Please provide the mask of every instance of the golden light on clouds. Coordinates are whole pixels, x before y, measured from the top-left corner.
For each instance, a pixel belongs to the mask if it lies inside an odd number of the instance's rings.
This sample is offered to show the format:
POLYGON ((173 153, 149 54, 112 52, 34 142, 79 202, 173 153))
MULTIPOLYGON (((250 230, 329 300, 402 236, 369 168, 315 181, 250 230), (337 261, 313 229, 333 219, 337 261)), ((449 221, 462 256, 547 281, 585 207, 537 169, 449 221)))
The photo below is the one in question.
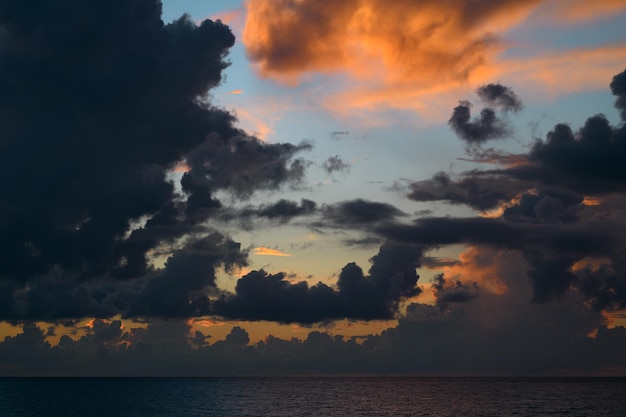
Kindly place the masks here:
POLYGON ((254 255, 269 256, 285 257, 289 257, 293 255, 278 250, 266 247, 257 247, 253 249, 254 251, 254 255))
POLYGON ((499 218, 504 214, 505 210, 509 208, 519 204, 522 194, 526 193, 535 195, 537 191, 531 190, 532 191, 527 191, 515 197, 509 201, 502 204, 498 207, 492 210, 479 213, 480 217, 487 218, 499 218))
POLYGON ((585 196, 582 202, 583 205, 588 206, 598 206, 602 204, 602 200, 594 197, 585 196))
POLYGON ((173 172, 178 173, 185 173, 189 171, 190 169, 186 162, 187 161, 179 161, 174 168, 173 172))
POLYGON ((560 0, 554 3, 555 13, 562 17, 568 23, 573 22, 594 20, 611 14, 618 13, 626 8, 626 2, 623 0, 596 0, 592 1, 586 0, 560 0))
POLYGON ((204 318, 199 318, 201 319, 190 319, 188 323, 190 327, 191 326, 198 326, 206 328, 217 326, 222 326, 226 323, 222 321, 217 321, 204 318))
POLYGON ((470 247, 459 255, 459 263, 446 266, 439 268, 444 274, 445 279, 450 282, 459 281, 466 284, 476 282, 480 288, 497 295, 502 295, 506 293, 508 289, 506 284, 501 277, 501 269, 498 260, 500 251, 502 256, 506 251, 474 246, 470 247))
POLYGON ((526 47, 503 39, 506 33, 531 19, 539 26, 561 22, 568 25, 626 10, 626 2, 618 0, 549 2, 545 0, 514 0, 471 2, 466 0, 420 1, 351 0, 339 2, 322 2, 315 0, 250 0, 246 3, 247 15, 242 37, 248 53, 259 75, 292 86, 313 73, 332 73, 346 76, 340 87, 324 98, 325 105, 335 113, 356 115, 372 113, 380 108, 409 109, 440 121, 449 116, 449 108, 468 90, 485 83, 502 80, 512 84, 523 83, 543 97, 606 86, 606 82, 622 64, 626 49, 624 45, 602 45, 566 51, 558 50, 542 57, 529 45, 523 59, 502 54, 514 47, 523 51, 526 47))

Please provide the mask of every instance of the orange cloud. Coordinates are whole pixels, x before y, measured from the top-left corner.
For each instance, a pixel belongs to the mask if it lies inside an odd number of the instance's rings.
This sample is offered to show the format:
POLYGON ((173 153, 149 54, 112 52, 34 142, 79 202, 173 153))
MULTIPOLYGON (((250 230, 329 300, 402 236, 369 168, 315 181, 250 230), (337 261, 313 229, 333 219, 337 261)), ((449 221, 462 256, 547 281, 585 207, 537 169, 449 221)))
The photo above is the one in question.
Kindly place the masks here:
POLYGON ((409 79, 429 84, 435 79, 465 79, 473 69, 482 64, 497 43, 491 33, 507 29, 524 20, 540 0, 504 0, 496 2, 475 2, 470 5, 464 0, 439 1, 379 0, 356 0, 337 2, 320 2, 316 0, 251 0, 246 3, 247 19, 243 34, 243 41, 252 60, 257 63, 261 74, 279 79, 311 71, 346 71, 359 78, 384 77, 389 83, 409 79))
POLYGON ((486 211, 479 213, 480 217, 487 218, 498 218, 502 216, 507 209, 516 205, 520 203, 522 195, 526 193, 536 195, 536 190, 526 190, 519 194, 507 202, 505 202, 498 207, 492 210, 486 211))
POLYGON ((470 247, 459 255, 459 263, 439 268, 444 274, 446 281, 450 282, 459 281, 466 284, 476 282, 481 289, 497 295, 501 295, 507 292, 507 286, 501 276, 502 271, 497 259, 503 256, 506 251, 480 247, 470 247))
POLYGON ((530 86, 542 94, 556 95, 578 91, 587 91, 607 88, 608 84, 617 71, 623 67, 626 54, 626 45, 621 44, 594 47, 578 48, 562 51, 553 51, 539 55, 517 59, 499 60, 495 62, 491 66, 482 68, 471 75, 469 83, 476 84, 486 83, 490 80, 506 78, 515 84, 530 86))
POLYGON ((583 205, 588 206, 598 206, 602 204, 602 200, 594 197, 585 196, 582 202, 583 205))
POLYGON ((553 14, 559 16, 568 23, 593 20, 612 14, 620 12, 626 8, 626 2, 623 0, 596 0, 592 1, 586 0, 559 0, 548 5, 554 9, 553 14))
POLYGON ((288 254, 275 249, 264 247, 257 247, 253 249, 254 251, 254 255, 271 256, 286 257, 293 256, 290 254, 288 254))
POLYGON ((622 68, 626 49, 624 45, 604 46, 555 52, 539 57, 534 50, 522 59, 511 59, 502 54, 510 46, 499 37, 532 17, 540 24, 559 22, 570 24, 593 19, 626 10, 626 2, 622 0, 565 0, 560 2, 544 0, 511 0, 472 2, 465 0, 426 0, 418 2, 410 0, 346 0, 339 2, 323 2, 315 0, 250 0, 246 3, 247 15, 242 38, 248 54, 260 75, 287 84, 296 84, 309 74, 322 73, 344 76, 340 87, 325 99, 326 106, 339 114, 361 115, 375 125, 385 120, 371 120, 370 115, 379 108, 406 109, 413 110, 438 121, 448 119, 450 106, 475 86, 496 80, 504 80, 508 83, 533 86, 541 94, 559 94, 587 89, 604 88, 616 71, 622 68))
POLYGON ((228 94, 237 95, 243 94, 243 90, 241 89, 236 89, 228 92, 230 93, 228 94))
POLYGON ((261 117, 254 116, 252 113, 245 109, 240 107, 235 109, 236 114, 243 128, 251 134, 257 137, 263 141, 267 141, 268 137, 275 132, 270 125, 261 117))

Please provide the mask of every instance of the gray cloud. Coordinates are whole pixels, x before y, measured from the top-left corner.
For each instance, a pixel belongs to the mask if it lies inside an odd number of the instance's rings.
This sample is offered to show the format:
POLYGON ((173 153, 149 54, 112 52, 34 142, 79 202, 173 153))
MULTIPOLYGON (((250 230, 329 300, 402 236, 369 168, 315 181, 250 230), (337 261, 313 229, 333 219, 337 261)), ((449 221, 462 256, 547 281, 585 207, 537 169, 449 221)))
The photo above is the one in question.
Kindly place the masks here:
POLYGON ((346 172, 350 170, 350 163, 346 162, 341 158, 337 155, 328 158, 322 165, 324 169, 328 174, 332 174, 334 172, 346 172))

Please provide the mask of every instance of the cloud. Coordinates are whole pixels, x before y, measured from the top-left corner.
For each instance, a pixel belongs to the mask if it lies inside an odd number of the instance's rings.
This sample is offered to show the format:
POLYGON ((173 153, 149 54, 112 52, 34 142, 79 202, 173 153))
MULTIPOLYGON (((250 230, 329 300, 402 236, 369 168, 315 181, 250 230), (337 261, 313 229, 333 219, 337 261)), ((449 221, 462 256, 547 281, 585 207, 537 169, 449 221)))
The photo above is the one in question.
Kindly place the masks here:
POLYGON ((582 0, 568 0, 564 1, 548 3, 546 8, 551 9, 555 9, 554 12, 565 19, 566 22, 576 22, 594 20, 612 14, 619 13, 625 9, 624 3, 620 0, 603 0, 595 2, 593 5, 586 1, 582 0))
POLYGON ((346 162, 341 158, 337 155, 328 158, 322 165, 324 169, 328 174, 332 174, 334 172, 345 172, 349 171, 350 167, 350 163, 346 162))
POLYGON ((487 104, 491 106, 482 109, 480 113, 480 117, 471 120, 471 103, 468 101, 460 101, 458 106, 454 108, 453 113, 448 122, 457 135, 467 142, 470 145, 480 145, 488 140, 502 138, 508 136, 511 132, 507 122, 496 114, 496 109, 500 109, 504 112, 513 111, 518 112, 522 107, 521 101, 511 88, 498 84, 488 84, 482 86, 477 89, 478 96, 487 104))
POLYGON ((477 88, 477 93, 481 100, 492 107, 501 109, 504 111, 512 111, 516 112, 522 109, 522 102, 512 89, 509 87, 504 86, 500 84, 487 84, 477 88))
POLYGON ((483 173, 476 173, 472 171, 466 173, 457 179, 453 179, 450 175, 444 172, 439 172, 430 179, 413 182, 409 186, 410 192, 407 197, 416 201, 446 201, 453 204, 464 204, 481 211, 492 209, 505 202, 509 201, 529 188, 530 184, 528 182, 511 179, 503 175, 487 175, 483 173))
POLYGON ((481 110, 479 118, 471 120, 471 103, 467 101, 461 101, 458 106, 454 108, 452 115, 448 122, 455 132, 459 136, 471 145, 485 142, 488 140, 506 137, 510 133, 505 123, 497 117, 495 111, 489 108, 485 108, 481 110))
MULTIPOLYGON (((258 191, 300 186, 308 162, 297 156, 311 145, 266 144, 236 127, 234 115, 210 104, 208 92, 222 82, 222 71, 228 67, 227 55, 236 40, 227 25, 207 20, 197 24, 184 17, 163 25, 159 0, 100 3, 66 0, 42 2, 35 12, 18 2, 0 12, 2 33, 0 81, 0 116, 4 121, 0 160, 0 218, 0 284, 3 304, 0 314, 4 319, 77 317, 88 314, 106 318, 118 313, 131 314, 130 300, 138 296, 137 314, 188 314, 202 285, 212 286, 213 268, 233 261, 229 258, 207 258, 205 266, 194 257, 199 245, 221 246, 204 223, 224 207, 217 193, 244 201, 258 191), (153 253, 171 255, 170 264, 163 269, 153 267, 153 253), (147 296, 171 292, 171 305, 157 305, 147 296), (170 174, 186 162, 180 186, 175 188, 170 174), (184 272, 190 270, 177 287, 171 271, 184 272), (182 246, 190 253, 177 252, 182 246)), ((237 261, 242 264, 245 254, 237 249, 237 261)), ((220 234, 223 243, 230 239, 220 234)))
POLYGON ((4 375, 159 376, 292 375, 334 375, 351 373, 405 375, 531 375, 535 376, 608 375, 621 375, 626 367, 623 351, 626 340, 626 329, 619 327, 611 329, 601 325, 593 337, 587 334, 599 324, 599 317, 590 315, 578 304, 565 300, 557 309, 552 305, 533 306, 525 303, 511 311, 511 303, 501 316, 495 305, 488 305, 486 314, 499 317, 501 321, 485 327, 465 310, 473 303, 464 303, 443 311, 434 306, 412 303, 407 308, 407 315, 399 320, 397 325, 377 335, 364 335, 358 344, 353 338, 344 338, 316 330, 309 333, 304 340, 284 340, 270 335, 259 343, 251 344, 248 332, 243 326, 234 326, 225 339, 209 344, 205 334, 191 333, 187 322, 173 320, 152 322, 145 328, 130 326, 119 333, 119 323, 102 323, 103 327, 113 329, 106 337, 97 336, 94 330, 75 340, 65 335, 55 347, 47 342, 43 331, 33 324, 26 325, 21 333, 6 337, 0 344, 0 363, 4 375))
POLYGON ((333 205, 327 205, 322 208, 323 214, 323 219, 321 224, 325 224, 339 226, 371 225, 373 224, 405 215, 402 211, 390 204, 370 201, 362 199, 356 199, 338 203, 333 205))
POLYGON ((424 248, 418 245, 404 244, 384 244, 371 260, 372 264, 367 277, 355 263, 349 263, 342 269, 337 282, 337 290, 321 282, 311 286, 305 281, 293 283, 287 280, 285 273, 271 274, 263 270, 253 271, 237 281, 234 294, 225 294, 213 303, 213 313, 226 319, 250 320, 255 321, 262 320, 277 321, 283 323, 302 323, 307 324, 330 321, 345 318, 359 320, 392 319, 398 312, 399 303, 403 300, 417 295, 421 291, 417 284, 418 277, 416 270, 420 263, 424 248))
POLYGON ((393 5, 377 0, 352 0, 332 5, 309 1, 298 2, 255 0, 247 3, 247 19, 243 37, 249 56, 256 62, 262 75, 278 77, 296 77, 308 71, 348 71, 353 75, 364 78, 380 73, 391 82, 407 79, 435 80, 464 79, 470 71, 482 64, 495 42, 492 36, 480 26, 484 24, 496 29, 506 27, 523 19, 530 11, 536 1, 487 3, 465 8, 465 1, 454 1, 452 6, 430 1, 417 4, 409 1, 396 1, 393 5))
POLYGON ((265 217, 271 219, 281 219, 283 222, 293 217, 311 214, 315 212, 317 205, 314 201, 306 199, 302 199, 299 205, 295 202, 282 199, 272 205, 261 206, 257 214, 260 217, 265 217))
POLYGON ((254 255, 269 256, 288 257, 293 255, 274 249, 265 247, 257 247, 253 249, 254 251, 254 255))
POLYGON ((287 0, 253 0, 246 3, 247 16, 242 38, 249 56, 260 75, 288 84, 295 84, 315 74, 334 75, 338 81, 333 93, 320 99, 334 112, 358 116, 371 123, 386 122, 374 113, 381 109, 409 109, 426 116, 428 120, 441 120, 446 116, 443 112, 460 92, 496 79, 505 79, 515 85, 526 85, 542 95, 553 95, 600 88, 615 67, 623 64, 624 45, 599 44, 572 50, 559 49, 543 52, 535 47, 519 58, 515 43, 507 38, 508 33, 524 22, 531 22, 541 29, 552 28, 557 24, 568 26, 622 12, 626 9, 623 3, 609 0, 600 2, 592 7, 583 1, 553 2, 542 0, 487 2, 480 3, 457 0, 444 3, 433 1, 414 2, 409 0, 395 1, 391 4, 381 0, 348 0, 335 4, 306 0, 294 2, 287 0))
MULTIPOLYGON (((409 225, 391 222, 377 226, 372 230, 387 239, 422 244, 434 247, 458 243, 518 251, 525 258, 527 274, 533 289, 532 300, 543 303, 558 299, 571 290, 578 292, 592 308, 614 311, 624 308, 621 252, 626 246, 623 234, 626 226, 621 215, 624 205, 625 183, 622 166, 626 156, 626 125, 612 126, 602 114, 587 119, 578 132, 564 124, 557 124, 544 140, 537 140, 526 155, 518 155, 519 164, 506 164, 501 168, 468 171, 453 179, 442 171, 429 180, 418 181, 410 185, 409 198, 419 201, 443 200, 455 204, 464 204, 481 211, 498 208, 489 218, 420 218, 409 225), (604 261, 595 268, 574 268, 581 262, 595 257, 605 257, 604 261)), ((617 97, 616 108, 623 110, 623 72, 613 78, 611 89, 617 97)), ((499 163, 499 154, 485 156, 499 163)))
POLYGON ((513 154, 501 151, 491 148, 474 147, 466 150, 469 154, 469 157, 465 158, 456 158, 459 160, 484 164, 485 163, 510 167, 526 164, 528 161, 527 156, 522 154, 513 154))
POLYGON ((274 203, 264 204, 257 206, 249 205, 241 209, 232 209, 220 213, 220 219, 226 221, 238 221, 240 226, 244 229, 249 230, 260 227, 267 226, 260 220, 266 220, 273 224, 286 224, 298 217, 312 216, 318 212, 318 207, 316 202, 306 199, 301 199, 300 203, 290 200, 282 199, 274 203))
POLYGON ((342 137, 347 136, 351 133, 348 131, 334 131, 332 132, 331 133, 331 138, 336 140, 340 140, 342 137))
POLYGON ((444 278, 444 274, 439 274, 434 277, 432 287, 436 299, 436 303, 441 309, 445 309, 450 303, 464 303, 475 299, 478 295, 479 288, 477 283, 473 282, 471 285, 467 285, 458 280, 451 283, 444 278))

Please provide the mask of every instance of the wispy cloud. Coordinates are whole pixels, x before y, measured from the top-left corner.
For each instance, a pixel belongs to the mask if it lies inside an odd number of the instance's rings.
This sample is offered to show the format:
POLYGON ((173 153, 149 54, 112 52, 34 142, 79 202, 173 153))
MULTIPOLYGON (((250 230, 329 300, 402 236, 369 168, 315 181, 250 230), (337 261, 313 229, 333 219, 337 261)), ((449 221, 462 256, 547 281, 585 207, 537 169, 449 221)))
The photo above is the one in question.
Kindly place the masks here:
POLYGON ((266 247, 257 247, 253 249, 254 251, 254 255, 269 256, 285 257, 289 257, 293 255, 286 253, 279 250, 266 247))

